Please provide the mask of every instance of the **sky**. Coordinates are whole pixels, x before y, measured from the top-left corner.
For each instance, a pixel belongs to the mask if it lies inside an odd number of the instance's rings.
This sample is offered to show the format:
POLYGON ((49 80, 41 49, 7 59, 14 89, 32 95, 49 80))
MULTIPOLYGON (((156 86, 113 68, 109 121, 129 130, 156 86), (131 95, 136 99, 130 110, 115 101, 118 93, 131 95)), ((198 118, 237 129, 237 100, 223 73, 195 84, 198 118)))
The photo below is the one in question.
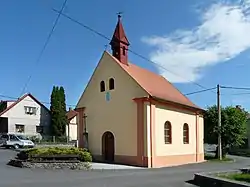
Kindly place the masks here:
MULTIPOLYGON (((63 13, 96 30, 111 39, 117 20, 117 12, 123 12, 122 20, 125 31, 130 43, 130 49, 144 56, 153 62, 147 61, 133 54, 129 54, 129 58, 132 63, 160 74, 170 81, 184 94, 215 87, 219 84, 224 86, 245 87, 250 87, 250 49, 250 0, 208 0, 204 1, 196 0, 161 0, 153 1, 133 0, 121 1, 111 0, 107 1, 95 0, 88 1, 68 0, 63 13)), ((3 101, 9 97, 20 97, 25 84, 30 76, 25 92, 31 92, 39 101, 49 102, 53 85, 65 87, 67 106, 76 105, 97 64, 104 50, 110 51, 109 41, 66 18, 61 16, 49 41, 39 61, 37 59, 51 30, 58 14, 51 9, 60 9, 65 0, 2 0, 0 8, 0 60, 1 64, 0 83, 0 94, 8 97, 0 97, 3 101)), ((245 109, 250 110, 250 91, 225 89, 221 89, 221 101, 223 106, 234 105, 242 105, 245 109)), ((216 90, 191 95, 187 96, 197 105, 204 108, 216 104, 216 90)))

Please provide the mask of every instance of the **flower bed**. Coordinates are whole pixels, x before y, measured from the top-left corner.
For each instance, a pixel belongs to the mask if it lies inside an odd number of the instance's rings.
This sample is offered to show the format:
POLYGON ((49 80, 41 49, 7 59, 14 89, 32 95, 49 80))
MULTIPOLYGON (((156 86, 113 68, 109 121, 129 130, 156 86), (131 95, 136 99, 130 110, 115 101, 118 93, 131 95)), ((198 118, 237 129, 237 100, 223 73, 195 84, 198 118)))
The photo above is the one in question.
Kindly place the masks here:
POLYGON ((17 154, 16 160, 12 160, 7 164, 19 167, 23 167, 34 168, 38 167, 41 168, 53 168, 57 169, 58 168, 62 169, 63 168, 80 169, 85 168, 89 169, 90 167, 90 162, 92 162, 92 158, 91 153, 86 150, 87 149, 55 147, 45 148, 35 148, 21 151, 21 152, 17 154))

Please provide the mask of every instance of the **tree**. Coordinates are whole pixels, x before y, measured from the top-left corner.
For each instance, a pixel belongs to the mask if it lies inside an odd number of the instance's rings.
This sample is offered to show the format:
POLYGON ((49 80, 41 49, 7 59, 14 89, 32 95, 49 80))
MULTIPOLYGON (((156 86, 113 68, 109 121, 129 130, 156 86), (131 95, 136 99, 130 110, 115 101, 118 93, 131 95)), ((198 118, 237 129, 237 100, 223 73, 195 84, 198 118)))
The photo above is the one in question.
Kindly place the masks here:
POLYGON ((64 136, 65 134, 66 126, 67 122, 66 113, 65 94, 64 89, 63 87, 53 86, 53 89, 51 95, 51 104, 50 108, 51 112, 51 134, 54 136, 64 136))
POLYGON ((231 147, 236 146, 240 146, 243 144, 246 137, 247 112, 242 109, 236 108, 231 106, 225 107, 221 107, 221 129, 218 128, 218 110, 216 105, 209 107, 205 113, 204 118, 204 142, 210 144, 217 144, 218 142, 218 132, 221 132, 222 152, 224 157, 226 155, 226 151, 225 151, 227 146, 231 147))
POLYGON ((60 114, 62 123, 61 124, 61 131, 64 136, 66 132, 66 126, 68 122, 67 119, 66 114, 67 110, 66 112, 66 106, 65 91, 63 87, 61 86, 58 91, 58 92, 60 96, 60 108, 61 106, 60 111, 61 109, 60 114))

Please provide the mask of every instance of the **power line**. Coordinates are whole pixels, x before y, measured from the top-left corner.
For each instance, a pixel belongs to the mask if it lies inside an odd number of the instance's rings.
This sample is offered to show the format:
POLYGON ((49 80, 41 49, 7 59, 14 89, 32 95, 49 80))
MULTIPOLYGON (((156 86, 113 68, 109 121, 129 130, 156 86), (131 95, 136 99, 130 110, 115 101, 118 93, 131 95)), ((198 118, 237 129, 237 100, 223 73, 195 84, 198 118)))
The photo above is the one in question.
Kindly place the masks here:
POLYGON ((228 94, 220 94, 223 95, 228 95, 226 96, 235 95, 249 95, 250 93, 250 92, 242 92, 244 93, 240 93, 228 94))
MULTIPOLYGON (((43 54, 49 42, 51 37, 58 22, 62 12, 64 9, 68 0, 64 0, 64 2, 60 11, 59 12, 58 16, 57 17, 49 34, 47 38, 41 51, 40 52, 36 61, 35 64, 39 63, 39 61, 40 61, 43 54)), ((26 88, 27 88, 28 84, 30 81, 32 77, 32 73, 31 73, 28 78, 24 85, 24 86, 20 95, 20 96, 24 94, 22 93, 24 93, 26 88)))
POLYGON ((242 90, 250 90, 250 88, 248 87, 239 87, 225 86, 220 86, 221 88, 228 89, 242 90))
MULTIPOLYGON (((83 27, 96 34, 109 41, 111 41, 110 38, 101 33, 94 29, 71 17, 55 9, 51 9, 55 12, 59 13, 63 16, 83 27)), ((171 71, 163 66, 162 66, 140 54, 136 52, 131 50, 132 49, 128 49, 128 51, 129 51, 135 55, 151 63, 152 63, 157 66, 179 77, 184 79, 184 77, 182 77, 174 72, 172 71, 171 71)), ((202 88, 207 89, 207 88, 200 84, 196 82, 189 80, 188 81, 202 88)), ((214 91, 213 93, 215 93, 214 91)))
MULTIPOLYGON (((20 99, 21 98, 11 97, 13 96, 0 95, 0 97, 5 98, 16 100, 20 99)), ((49 104, 50 106, 50 102, 39 101, 40 103, 45 104, 49 104)), ((23 100, 27 101, 34 102, 33 100, 25 99, 23 100)), ((68 106, 73 106, 73 107, 77 105, 67 104, 65 105, 68 106)))
POLYGON ((200 93, 212 90, 216 89, 216 87, 212 87, 214 88, 210 88, 202 90, 189 93, 183 95, 190 95, 198 93, 200 93))

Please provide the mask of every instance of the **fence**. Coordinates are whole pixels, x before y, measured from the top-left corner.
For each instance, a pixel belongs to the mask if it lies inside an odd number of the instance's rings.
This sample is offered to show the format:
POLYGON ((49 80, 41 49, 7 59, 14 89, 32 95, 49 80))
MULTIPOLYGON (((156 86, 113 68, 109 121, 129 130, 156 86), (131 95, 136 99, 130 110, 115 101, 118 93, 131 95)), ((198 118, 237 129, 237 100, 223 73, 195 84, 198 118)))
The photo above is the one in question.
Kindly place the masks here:
POLYGON ((36 137, 38 136, 33 136, 28 139, 32 140, 34 143, 39 144, 69 144, 69 143, 71 144, 76 142, 76 140, 69 140, 67 136, 50 136, 44 135, 46 136, 36 137))

